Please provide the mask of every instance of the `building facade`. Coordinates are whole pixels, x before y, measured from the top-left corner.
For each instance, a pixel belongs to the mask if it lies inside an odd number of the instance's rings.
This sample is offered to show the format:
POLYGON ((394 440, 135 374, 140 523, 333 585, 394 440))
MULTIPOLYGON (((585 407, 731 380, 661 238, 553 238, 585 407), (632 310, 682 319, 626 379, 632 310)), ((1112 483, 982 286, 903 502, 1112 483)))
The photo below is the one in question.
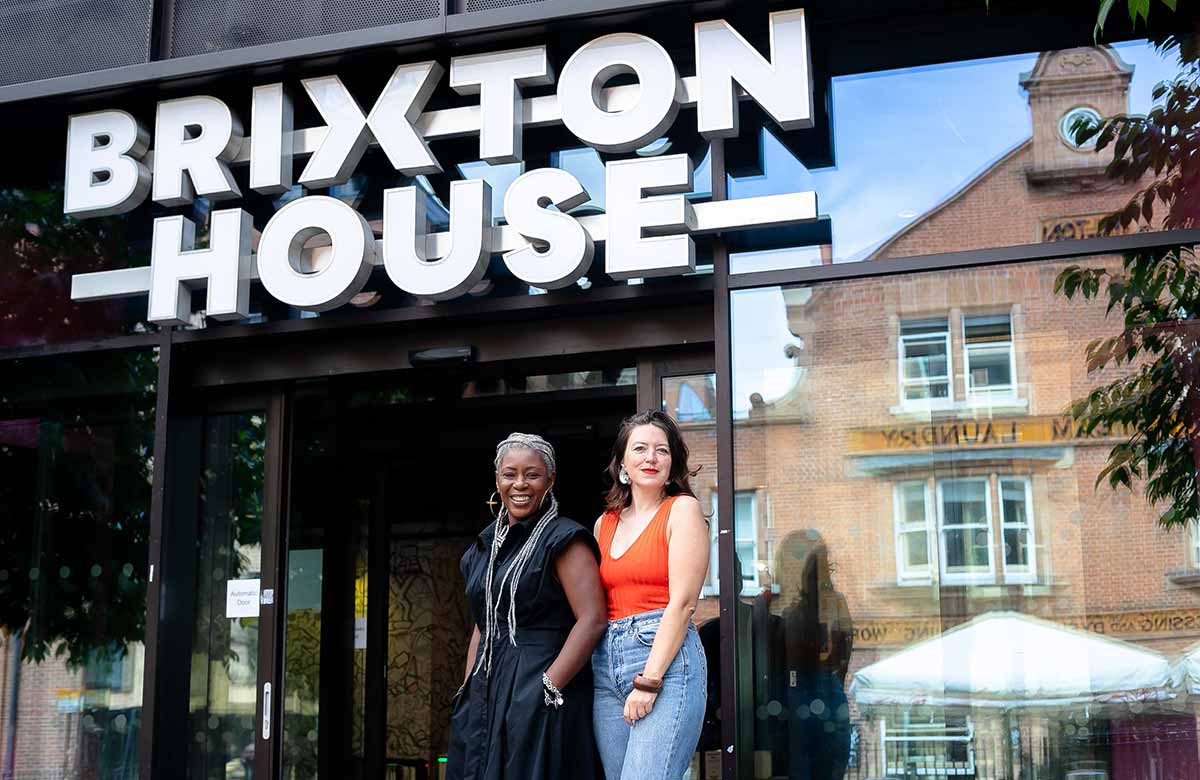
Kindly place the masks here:
MULTIPOLYGON (((711 519, 711 563, 696 618, 709 660, 708 713, 690 778, 1199 780, 1200 536, 1157 521, 1179 494, 1152 503, 1144 476, 1112 488, 1105 470, 1138 425, 1088 427, 1071 405, 1146 364, 1095 366, 1088 344, 1123 331, 1120 309, 1062 294, 1059 278, 1076 264, 1120 273, 1128 256, 1196 244, 1198 235, 1149 212, 1118 231, 1099 224, 1157 179, 1114 176, 1113 153, 1077 136, 1078 125, 1162 106, 1155 84, 1195 77, 1178 52, 1146 40, 1191 22, 1164 14, 1152 31, 1111 28, 1096 42, 1090 6, 716 2, 223 3, 150 0, 113 4, 18 3, 0 13, 7 47, 0 81, 9 163, 0 191, 0 778, 437 778, 444 774, 451 699, 463 676, 470 626, 457 560, 489 519, 492 447, 512 429, 541 433, 559 450, 558 496, 565 513, 587 524, 600 512, 613 431, 635 410, 662 407, 679 421, 691 452, 692 486, 711 519)), ((1186 414, 1173 440, 1188 443, 1186 414)))

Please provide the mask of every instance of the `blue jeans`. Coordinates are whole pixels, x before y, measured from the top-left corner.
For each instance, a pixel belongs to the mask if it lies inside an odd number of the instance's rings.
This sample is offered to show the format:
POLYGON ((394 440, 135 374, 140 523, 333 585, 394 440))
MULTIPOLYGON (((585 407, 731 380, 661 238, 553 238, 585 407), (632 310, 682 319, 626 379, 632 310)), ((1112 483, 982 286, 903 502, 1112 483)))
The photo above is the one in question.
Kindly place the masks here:
POLYGON ((624 702, 631 692, 633 676, 642 673, 661 620, 662 610, 655 610, 609 622, 606 634, 593 653, 594 695, 593 718, 596 741, 607 780, 681 780, 687 771, 699 738, 705 712, 707 671, 706 659, 695 625, 689 622, 682 646, 664 676, 663 686, 649 715, 630 726, 623 719, 624 702))

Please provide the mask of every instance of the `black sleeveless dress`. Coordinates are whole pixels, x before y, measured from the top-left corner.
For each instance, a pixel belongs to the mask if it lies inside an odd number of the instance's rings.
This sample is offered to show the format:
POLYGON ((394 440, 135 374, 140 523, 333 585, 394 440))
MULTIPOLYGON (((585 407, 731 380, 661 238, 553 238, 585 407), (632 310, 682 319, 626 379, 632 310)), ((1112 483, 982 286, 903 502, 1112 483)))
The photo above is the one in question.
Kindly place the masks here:
MULTIPOLYGON (((554 570, 555 559, 573 540, 582 538, 599 560, 599 550, 591 532, 572 520, 558 516, 545 528, 517 586, 516 646, 511 645, 508 631, 509 585, 497 597, 500 619, 495 635, 490 676, 481 669, 470 676, 453 703, 447 774, 449 780, 590 780, 599 779, 592 727, 593 678, 589 662, 563 690, 564 705, 557 710, 545 704, 541 677, 557 656, 576 619, 554 570)), ((483 634, 486 572, 495 531, 494 523, 486 528, 462 557, 461 566, 473 620, 483 634)), ((493 587, 499 590, 500 581, 537 522, 532 518, 511 527, 499 554, 493 587)))

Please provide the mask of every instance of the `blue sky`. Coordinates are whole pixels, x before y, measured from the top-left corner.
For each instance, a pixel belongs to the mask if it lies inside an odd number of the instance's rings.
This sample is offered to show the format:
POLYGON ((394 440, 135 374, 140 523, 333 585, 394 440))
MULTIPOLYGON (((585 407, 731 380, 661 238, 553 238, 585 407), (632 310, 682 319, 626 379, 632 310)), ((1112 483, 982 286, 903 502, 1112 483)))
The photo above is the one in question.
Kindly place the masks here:
MULTIPOLYGON (((1037 53, 836 78, 833 83, 834 134, 837 166, 808 172, 768 131, 759 135, 764 146, 765 175, 731 180, 730 198, 803 190, 817 191, 819 211, 832 217, 834 262, 855 261, 947 197, 1032 134, 1029 107, 1019 82, 1022 73, 1032 70, 1037 53)), ((1150 108, 1153 85, 1178 73, 1177 64, 1162 58, 1146 43, 1138 41, 1114 46, 1123 60, 1134 68, 1129 104, 1131 113, 1144 113, 1150 108)), ((809 264, 817 256, 813 251, 791 251, 737 257, 733 271, 740 272, 809 264)))
MULTIPOLYGON (((1030 54, 837 78, 832 85, 836 167, 808 172, 769 132, 763 132, 765 174, 730 181, 730 198, 806 190, 817 191, 819 210, 832 218, 834 262, 855 261, 957 190, 1031 134, 1029 107, 1018 80, 1035 65, 1037 54, 1030 54)), ((751 393, 760 392, 768 401, 785 393, 796 377, 783 348, 796 340, 788 330, 781 291, 775 288, 737 293, 733 299, 734 397, 735 414, 746 414, 751 393)), ((1123 61, 1134 68, 1129 104, 1132 114, 1149 111, 1153 86, 1178 74, 1176 61, 1162 58, 1144 41, 1114 46, 1123 61)), ((806 265, 820 260, 814 248, 734 256, 731 271, 740 272, 806 265)))

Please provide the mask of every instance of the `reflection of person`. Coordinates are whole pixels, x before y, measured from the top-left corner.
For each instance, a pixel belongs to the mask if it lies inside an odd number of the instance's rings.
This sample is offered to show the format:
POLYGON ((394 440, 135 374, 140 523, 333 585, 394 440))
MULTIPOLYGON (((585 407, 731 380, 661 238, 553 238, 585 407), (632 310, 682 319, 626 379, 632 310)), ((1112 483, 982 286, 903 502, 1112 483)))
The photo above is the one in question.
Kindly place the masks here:
POLYGON ((687 770, 700 734, 705 709, 707 664, 693 618, 708 565, 709 531, 689 482, 688 450, 675 422, 661 411, 647 411, 624 420, 618 430, 608 471, 613 483, 607 497, 607 509, 595 524, 602 554, 601 575, 608 597, 608 630, 594 654, 596 739, 607 780, 679 780, 687 770))
MULTIPOLYGON (((759 712, 766 718, 768 702, 775 698, 768 690, 771 670, 783 666, 771 653, 781 646, 779 618, 769 612, 770 588, 766 587, 750 603, 741 597, 737 600, 735 610, 736 630, 735 634, 737 661, 736 667, 738 700, 742 705, 723 709, 721 705, 721 665, 720 620, 714 617, 699 627, 699 634, 707 657, 709 672, 707 689, 708 699, 700 746, 701 751, 719 751, 722 743, 721 718, 726 711, 740 719, 739 729, 744 736, 753 734, 756 766, 761 756, 769 760, 770 732, 761 722, 755 727, 754 719, 759 712)), ((735 587, 742 588, 744 583, 741 558, 734 554, 735 587)), ((760 582, 768 577, 767 571, 760 571, 760 582)), ((755 777, 771 775, 768 770, 764 775, 756 768, 755 777)))
POLYGON ((788 776, 790 780, 842 780, 849 759, 850 736, 849 706, 844 686, 852 649, 852 623, 845 599, 834 587, 827 548, 819 533, 809 530, 790 533, 781 543, 775 574, 780 586, 780 597, 786 605, 782 613, 784 676, 775 683, 786 691, 788 776))
POLYGON ((554 449, 541 437, 514 433, 496 448, 496 485, 502 505, 497 521, 482 532, 460 562, 475 625, 469 648, 466 679, 454 700, 447 777, 456 780, 556 780, 567 777, 590 780, 595 777, 595 748, 592 738, 592 677, 589 658, 606 627, 604 593, 598 570, 599 551, 591 534, 581 525, 560 515, 552 491, 555 475, 554 449))

